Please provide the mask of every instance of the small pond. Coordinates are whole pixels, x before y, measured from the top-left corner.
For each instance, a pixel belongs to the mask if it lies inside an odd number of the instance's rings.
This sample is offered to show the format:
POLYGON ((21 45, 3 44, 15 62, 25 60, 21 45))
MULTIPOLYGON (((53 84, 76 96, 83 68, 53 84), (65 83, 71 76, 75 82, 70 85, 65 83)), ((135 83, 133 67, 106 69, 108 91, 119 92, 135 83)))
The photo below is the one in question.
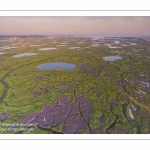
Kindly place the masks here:
POLYGON ((13 58, 15 58, 27 56, 33 56, 38 54, 34 53, 21 53, 23 54, 18 54, 13 56, 13 58))
POLYGON ((0 50, 7 50, 15 48, 20 48, 17 46, 2 46, 1 48, 0 46, 0 50))
POLYGON ((90 46, 99 46, 99 44, 93 44, 90 46))
POLYGON ((119 47, 113 46, 110 44, 103 44, 109 47, 110 48, 121 48, 123 47, 119 47))
POLYGON ((102 58, 106 61, 114 61, 119 59, 119 60, 123 58, 119 56, 106 56, 108 57, 104 57, 102 58))
POLYGON ((131 109, 129 107, 129 111, 131 119, 134 119, 134 116, 131 109))
POLYGON ((138 45, 136 43, 132 43, 129 45, 138 45))
POLYGON ((40 46, 42 45, 29 45, 32 47, 40 46))
POLYGON ((119 44, 121 42, 119 41, 114 41, 115 44, 119 44))
POLYGON ((36 68, 39 70, 50 70, 54 69, 59 70, 64 70, 62 69, 67 70, 72 70, 76 68, 76 65, 75 64, 67 63, 60 63, 62 62, 58 63, 60 62, 57 62, 53 63, 49 63, 40 65, 36 68))
POLYGON ((76 43, 78 44, 85 44, 85 42, 83 41, 79 42, 76 43))
POLYGON ((60 43, 61 45, 65 45, 69 43, 63 42, 65 43, 60 43))
POLYGON ((79 49, 81 47, 71 47, 68 49, 79 49))
POLYGON ((57 45, 58 47, 65 46, 67 45, 57 45))
POLYGON ((123 44, 120 46, 127 46, 129 45, 123 44))
POLYGON ((58 48, 42 48, 39 50, 45 50, 43 51, 48 50, 54 50, 58 48))

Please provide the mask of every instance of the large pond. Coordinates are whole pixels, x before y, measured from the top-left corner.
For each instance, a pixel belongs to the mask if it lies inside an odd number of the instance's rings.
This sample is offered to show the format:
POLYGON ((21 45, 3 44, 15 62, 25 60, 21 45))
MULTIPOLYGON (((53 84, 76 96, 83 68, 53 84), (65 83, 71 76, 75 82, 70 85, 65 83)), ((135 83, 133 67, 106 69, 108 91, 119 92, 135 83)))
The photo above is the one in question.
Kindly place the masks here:
POLYGON ((54 50, 58 48, 52 48, 54 47, 50 48, 42 48, 39 50, 45 50, 43 51, 48 50, 54 50))
POLYGON ((38 54, 34 53, 21 53, 23 54, 18 54, 13 56, 13 58, 15 58, 27 56, 33 56, 38 54))
POLYGON ((106 56, 108 57, 104 57, 102 58, 106 61, 113 61, 122 59, 122 57, 118 56, 106 56))
POLYGON ((39 70, 52 70, 53 69, 60 70, 64 69, 65 70, 72 70, 76 68, 76 65, 75 64, 67 63, 61 63, 58 62, 54 63, 50 63, 41 65, 36 68, 39 70))

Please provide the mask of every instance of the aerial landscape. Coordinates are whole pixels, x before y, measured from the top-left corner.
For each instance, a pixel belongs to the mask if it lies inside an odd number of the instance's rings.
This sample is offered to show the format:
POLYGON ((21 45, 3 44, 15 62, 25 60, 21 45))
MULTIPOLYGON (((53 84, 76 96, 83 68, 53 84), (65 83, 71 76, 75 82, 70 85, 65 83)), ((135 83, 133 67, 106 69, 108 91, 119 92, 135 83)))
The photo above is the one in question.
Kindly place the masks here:
POLYGON ((113 17, 103 16, 79 17, 7 17, 0 17, 0 110, 0 134, 150 134, 150 17, 113 17))

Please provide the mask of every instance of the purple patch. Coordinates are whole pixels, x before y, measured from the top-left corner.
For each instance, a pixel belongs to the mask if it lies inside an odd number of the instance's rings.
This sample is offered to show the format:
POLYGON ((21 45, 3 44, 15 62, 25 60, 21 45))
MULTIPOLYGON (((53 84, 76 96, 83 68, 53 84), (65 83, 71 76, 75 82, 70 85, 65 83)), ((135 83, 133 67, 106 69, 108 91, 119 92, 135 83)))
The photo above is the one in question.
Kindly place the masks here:
POLYGON ((9 115, 9 114, 5 112, 1 114, 0 115, 1 121, 4 121, 8 119, 9 115))
POLYGON ((88 63, 83 63, 80 65, 80 69, 81 68, 85 67, 88 63))
POLYGON ((41 80, 44 78, 44 75, 40 75, 38 79, 41 80))
POLYGON ((45 93, 49 92, 49 91, 48 87, 44 87, 46 88, 42 88, 43 92, 45 93))
POLYGON ((112 99, 108 102, 111 104, 118 104, 117 100, 116 99, 112 99))
POLYGON ((34 91, 32 94, 35 96, 40 96, 41 94, 41 92, 39 91, 34 91))
POLYGON ((65 83, 63 82, 59 83, 56 85, 60 87, 65 87, 65 83))
POLYGON ((29 122, 32 123, 37 123, 45 127, 47 126, 47 122, 46 124, 44 117, 39 115, 37 116, 31 121, 29 122))
POLYGON ((67 90, 72 90, 73 86, 73 84, 69 84, 67 88, 67 90))
POLYGON ((43 127, 48 127, 52 128, 61 125, 62 128, 64 133, 79 133, 80 128, 81 129, 86 131, 90 130, 88 128, 90 117, 90 112, 91 110, 89 101, 82 96, 76 96, 75 101, 75 103, 71 103, 70 99, 66 98, 65 96, 61 96, 59 100, 53 105, 48 105, 43 107, 43 109, 38 113, 33 113, 25 115, 24 123, 25 122, 36 123, 43 127))
POLYGON ((100 70, 101 72, 104 68, 104 66, 100 65, 101 66, 92 67, 85 69, 80 70, 81 72, 92 75, 94 77, 98 77, 100 73, 100 70))
POLYGON ((35 118, 38 114, 37 112, 32 112, 32 113, 24 115, 24 123, 25 123, 29 122, 35 118))

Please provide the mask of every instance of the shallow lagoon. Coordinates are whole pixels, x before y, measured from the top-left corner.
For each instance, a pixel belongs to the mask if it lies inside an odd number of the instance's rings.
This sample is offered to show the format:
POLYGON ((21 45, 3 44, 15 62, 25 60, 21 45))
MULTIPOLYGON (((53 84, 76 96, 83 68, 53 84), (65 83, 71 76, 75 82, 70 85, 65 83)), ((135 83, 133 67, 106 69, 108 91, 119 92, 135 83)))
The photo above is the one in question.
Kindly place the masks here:
POLYGON ((111 44, 103 44, 109 47, 110 48, 123 48, 121 47, 111 46, 111 44))
POLYGON ((69 47, 69 49, 79 49, 81 47, 69 47))
POLYGON ((38 54, 34 53, 21 53, 23 54, 18 54, 13 56, 13 58, 15 58, 27 56, 33 56, 38 54))
POLYGON ((67 45, 56 45, 59 47, 65 46, 67 45))
POLYGON ((114 41, 115 44, 119 44, 121 42, 119 41, 114 41))
POLYGON ((138 45, 136 43, 132 43, 129 45, 138 45))
POLYGON ((42 45, 29 45, 32 47, 40 46, 42 45))
POLYGON ((0 50, 7 50, 15 48, 20 48, 17 46, 12 47, 10 46, 2 46, 1 48, 0 46, 0 50))
POLYGON ((106 61, 114 61, 119 59, 119 60, 123 58, 119 56, 106 56, 108 57, 104 57, 102 58, 106 61))
POLYGON ((123 44, 120 46, 129 46, 124 44, 123 44))
POLYGON ((60 43, 61 45, 65 45, 69 43, 63 42, 65 43, 60 43))
POLYGON ((61 69, 68 70, 72 70, 76 68, 76 65, 75 64, 67 63, 61 63, 57 62, 55 63, 51 63, 40 65, 36 68, 39 70, 50 70, 54 69, 63 70, 61 69))
POLYGON ((54 50, 58 48, 42 48, 39 50, 45 50, 43 51, 48 50, 54 50))
POLYGON ((78 44, 85 44, 85 42, 83 41, 79 42, 76 43, 78 44))
POLYGON ((93 44, 90 46, 99 46, 99 44, 93 44))
POLYGON ((134 119, 134 117, 132 113, 132 111, 129 107, 129 111, 131 119, 134 119))
POLYGON ((0 48, 1 50, 5 50, 10 49, 13 47, 7 46, 3 46, 1 47, 0 48))

